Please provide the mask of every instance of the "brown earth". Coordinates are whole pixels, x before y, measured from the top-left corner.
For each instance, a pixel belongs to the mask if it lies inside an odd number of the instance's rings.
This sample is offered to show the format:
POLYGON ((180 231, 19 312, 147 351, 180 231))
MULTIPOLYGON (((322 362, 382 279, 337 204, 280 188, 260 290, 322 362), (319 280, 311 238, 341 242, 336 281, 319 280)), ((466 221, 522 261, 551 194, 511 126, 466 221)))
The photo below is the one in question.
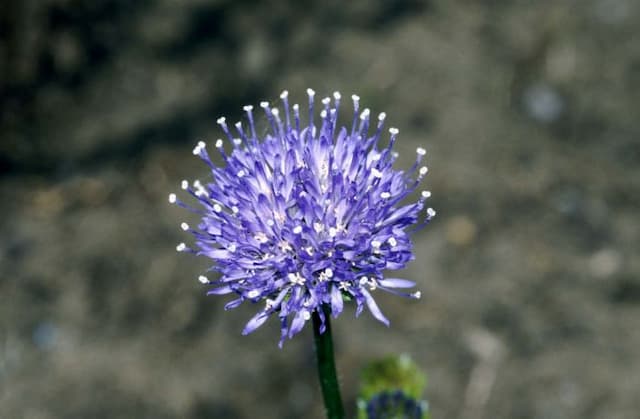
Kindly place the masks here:
POLYGON ((411 163, 416 145, 426 146, 431 170, 427 180, 439 217, 415 238, 416 261, 402 275, 418 281, 424 298, 417 302, 379 295, 380 304, 393 323, 389 330, 367 315, 355 320, 349 311, 334 323, 340 372, 346 399, 353 405, 358 371, 367 360, 391 352, 407 352, 429 373, 428 397, 434 418, 577 419, 636 419, 640 410, 640 163, 640 3, 630 0, 538 1, 299 1, 25 0, 0 3, 0 377, 0 418, 322 418, 309 329, 279 350, 275 321, 247 338, 239 334, 254 307, 223 312, 224 298, 205 297, 195 277, 207 267, 206 261, 175 253, 175 244, 186 238, 178 226, 187 215, 166 202, 167 193, 178 189, 180 179, 204 176, 206 168, 190 155, 194 142, 219 137, 215 119, 223 114, 236 121, 244 104, 275 98, 286 87, 296 99, 310 86, 323 96, 335 90, 358 93, 373 112, 387 111, 389 122, 401 129, 398 149, 406 166, 411 163))

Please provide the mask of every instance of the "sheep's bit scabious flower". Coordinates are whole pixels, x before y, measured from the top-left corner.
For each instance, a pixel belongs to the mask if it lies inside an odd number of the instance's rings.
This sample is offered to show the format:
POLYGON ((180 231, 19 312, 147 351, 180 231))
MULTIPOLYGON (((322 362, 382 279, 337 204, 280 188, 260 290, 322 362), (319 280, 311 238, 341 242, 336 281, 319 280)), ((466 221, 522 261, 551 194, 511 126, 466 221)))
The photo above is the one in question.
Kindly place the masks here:
POLYGON ((401 269, 413 258, 409 227, 416 229, 426 224, 436 214, 432 208, 422 211, 431 192, 422 191, 416 203, 403 202, 415 191, 428 169, 420 164, 426 150, 418 148, 415 163, 408 171, 395 170, 392 165, 399 155, 392 150, 399 129, 389 128, 390 138, 386 145, 379 144, 386 113, 379 113, 373 134, 369 135, 370 109, 359 110, 359 96, 352 95, 354 114, 351 128, 336 128, 341 96, 338 92, 323 100, 318 126, 314 114, 314 91, 308 88, 309 105, 307 126, 302 126, 299 106, 295 103, 290 109, 286 90, 281 95, 284 113, 264 102, 260 103, 270 126, 270 132, 261 137, 257 135, 251 106, 245 106, 248 130, 238 121, 233 134, 223 116, 217 120, 231 145, 219 138, 214 145, 226 165, 219 167, 212 162, 204 142, 199 142, 193 150, 209 167, 212 176, 206 182, 182 180, 182 188, 195 198, 200 206, 192 207, 171 194, 168 200, 202 216, 197 229, 183 222, 182 229, 191 232, 195 238, 195 247, 180 243, 176 250, 209 257, 214 263, 210 270, 220 272, 219 279, 211 280, 203 275, 198 279, 211 288, 207 294, 235 294, 238 298, 228 303, 224 309, 234 308, 246 300, 264 305, 244 328, 243 334, 251 333, 275 313, 282 323, 280 343, 298 333, 315 311, 320 317, 323 331, 325 320, 323 306, 329 307, 333 318, 342 313, 344 301, 356 301, 356 316, 367 306, 373 316, 385 324, 389 324, 372 297, 371 291, 382 290, 410 298, 420 298, 420 291, 408 293, 397 290, 415 286, 411 280, 384 277, 385 270, 401 269))

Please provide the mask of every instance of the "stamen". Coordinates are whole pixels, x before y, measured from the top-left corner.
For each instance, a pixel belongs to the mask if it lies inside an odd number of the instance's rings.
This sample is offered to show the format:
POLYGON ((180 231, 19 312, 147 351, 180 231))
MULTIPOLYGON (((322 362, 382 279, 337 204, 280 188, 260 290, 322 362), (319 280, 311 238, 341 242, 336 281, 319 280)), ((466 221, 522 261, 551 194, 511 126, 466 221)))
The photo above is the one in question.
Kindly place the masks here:
POLYGON ((289 91, 285 90, 281 93, 280 97, 284 104, 286 126, 288 130, 291 126, 290 121, 290 116, 288 98, 288 92, 289 91))
POLYGON ((298 273, 289 273, 287 277, 292 284, 298 285, 302 285, 305 283, 305 279, 298 273))

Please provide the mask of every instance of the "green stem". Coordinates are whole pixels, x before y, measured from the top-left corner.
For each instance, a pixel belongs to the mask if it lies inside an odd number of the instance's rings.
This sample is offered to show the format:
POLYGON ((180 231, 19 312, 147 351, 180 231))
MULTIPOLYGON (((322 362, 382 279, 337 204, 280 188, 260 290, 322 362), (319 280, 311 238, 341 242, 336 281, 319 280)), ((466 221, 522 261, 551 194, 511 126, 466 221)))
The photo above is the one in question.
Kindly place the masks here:
POLYGON ((319 377, 323 395, 326 413, 328 419, 344 419, 344 413, 336 371, 334 359, 334 354, 330 323, 330 313, 327 307, 323 307, 325 318, 325 324, 326 330, 321 335, 320 330, 321 323, 320 318, 317 312, 313 312, 313 327, 319 377))

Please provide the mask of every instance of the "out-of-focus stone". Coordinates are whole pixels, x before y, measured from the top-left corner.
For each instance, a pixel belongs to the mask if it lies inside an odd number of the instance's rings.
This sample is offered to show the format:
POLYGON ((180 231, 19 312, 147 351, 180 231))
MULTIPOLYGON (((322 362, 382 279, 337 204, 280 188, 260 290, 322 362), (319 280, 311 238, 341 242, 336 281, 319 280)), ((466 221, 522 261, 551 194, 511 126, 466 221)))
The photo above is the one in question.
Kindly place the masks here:
POLYGON ((592 275, 596 277, 596 278, 605 279, 612 276, 620 270, 622 263, 622 258, 620 254, 617 250, 610 248, 605 248, 593 253, 589 259, 588 264, 589 269, 592 275))

